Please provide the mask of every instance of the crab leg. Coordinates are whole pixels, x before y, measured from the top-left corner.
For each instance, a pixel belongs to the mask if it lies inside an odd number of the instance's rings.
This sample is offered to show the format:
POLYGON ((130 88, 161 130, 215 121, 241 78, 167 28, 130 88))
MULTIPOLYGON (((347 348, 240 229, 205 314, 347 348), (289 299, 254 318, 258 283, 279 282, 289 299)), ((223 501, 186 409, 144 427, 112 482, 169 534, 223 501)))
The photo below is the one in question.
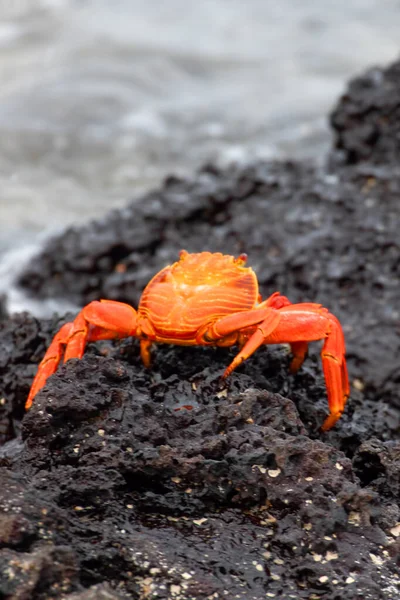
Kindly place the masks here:
POLYGON ((35 396, 44 385, 48 377, 55 372, 60 360, 62 352, 61 348, 68 340, 70 330, 72 329, 73 323, 65 323, 55 336, 44 357, 39 364, 37 372, 30 389, 29 395, 25 404, 25 409, 28 410, 32 404, 35 396))
POLYGON ((329 430, 342 415, 347 400, 350 394, 350 389, 346 362, 345 357, 345 345, 343 332, 339 321, 332 315, 328 313, 331 324, 331 330, 325 340, 321 354, 324 373, 326 382, 330 414, 325 420, 322 426, 323 431, 329 430))
POLYGON ((116 301, 103 300, 92 302, 82 309, 73 322, 65 323, 55 336, 38 368, 37 373, 32 384, 25 408, 29 410, 35 396, 45 384, 49 376, 55 372, 63 355, 63 351, 65 346, 64 363, 72 358, 82 358, 84 351, 87 342, 94 341, 134 336, 136 332, 137 313, 130 305, 116 301))
POLYGON ((308 342, 302 341, 296 341, 290 343, 292 353, 293 357, 290 366, 290 373, 296 373, 302 365, 305 359, 308 349, 308 342))
MULTIPOLYGON (((290 371, 293 373, 297 372, 302 365, 305 359, 308 349, 308 343, 304 341, 296 341, 291 343, 290 344, 291 350, 293 357, 290 366, 290 371)), ((279 292, 275 292, 266 300, 259 305, 259 308, 266 307, 271 307, 279 309, 285 306, 293 305, 286 297, 281 295, 279 292)))
POLYGON ((251 319, 256 329, 248 337, 243 347, 225 371, 223 376, 227 377, 238 366, 258 349, 263 344, 271 344, 290 343, 294 354, 290 369, 293 373, 302 365, 307 349, 308 342, 325 339, 321 354, 327 390, 330 413, 322 426, 323 431, 330 429, 340 417, 343 412, 346 401, 349 395, 349 386, 347 370, 345 359, 345 345, 343 331, 337 318, 320 305, 312 303, 301 304, 286 304, 277 309, 272 306, 259 310, 259 317, 256 322, 255 310, 233 315, 223 318, 215 323, 208 335, 223 337, 241 329, 251 327, 251 319))
MULTIPOLYGON (((214 340, 217 345, 232 345, 232 340, 228 339, 230 335, 235 334, 240 330, 260 324, 266 319, 272 319, 273 312, 265 309, 281 309, 286 306, 292 306, 292 303, 284 296, 277 292, 275 292, 267 299, 258 305, 256 309, 240 313, 236 313, 222 318, 206 330, 205 336, 202 330, 199 337, 204 336, 207 341, 214 340), (226 343, 219 343, 220 338, 227 338, 226 343)), ((293 359, 290 368, 291 372, 296 372, 303 364, 308 347, 308 343, 304 341, 296 341, 290 343, 293 359)), ((239 337, 236 341, 243 346, 242 339, 239 337)), ((249 335, 243 336, 245 342, 249 337, 249 335)), ((268 326, 265 322, 264 328, 268 326)), ((260 345, 266 342, 262 341, 260 345)), ((202 340, 198 340, 200 344, 202 340)))
POLYGON ((293 305, 292 304, 287 297, 280 294, 280 292, 274 292, 271 296, 262 302, 256 307, 259 309, 265 308, 267 307, 279 309, 285 306, 293 305))

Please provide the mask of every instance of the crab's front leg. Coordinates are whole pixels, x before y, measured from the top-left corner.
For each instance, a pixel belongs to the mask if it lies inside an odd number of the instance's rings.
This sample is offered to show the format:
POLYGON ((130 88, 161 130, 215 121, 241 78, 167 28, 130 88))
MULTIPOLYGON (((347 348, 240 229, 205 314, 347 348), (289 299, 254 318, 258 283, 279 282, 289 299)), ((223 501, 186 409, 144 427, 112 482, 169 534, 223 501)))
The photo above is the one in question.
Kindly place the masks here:
MULTIPOLYGON (((292 373, 296 373, 303 363, 305 359, 308 349, 308 342, 304 341, 294 341, 290 343, 292 358, 290 366, 290 370, 292 373)), ((258 306, 258 310, 267 307, 278 309, 292 305, 288 298, 282 295, 278 292, 276 292, 258 306)))
POLYGON ((342 415, 348 398, 350 394, 350 390, 345 353, 345 343, 344 334, 339 320, 325 308, 320 305, 312 303, 301 303, 285 307, 280 310, 281 320, 277 328, 264 343, 281 343, 289 342, 296 352, 291 365, 291 370, 296 372, 298 361, 303 359, 307 342, 325 340, 321 352, 322 364, 326 383, 328 402, 330 413, 320 428, 324 431, 331 429, 342 415))
POLYGON ((330 412, 322 426, 322 430, 329 430, 337 421, 343 412, 349 393, 349 386, 345 355, 345 343, 342 328, 337 318, 320 305, 312 303, 291 304, 286 298, 274 295, 256 309, 224 317, 212 325, 205 335, 206 340, 214 339, 217 344, 219 338, 233 336, 240 337, 240 329, 253 328, 252 333, 246 335, 247 340, 240 351, 225 371, 224 378, 251 355, 263 344, 273 344, 290 343, 294 354, 290 369, 294 372, 302 365, 307 349, 308 342, 325 339, 321 354, 327 389, 328 401, 330 412))
POLYGON ((82 358, 87 342, 135 336, 137 325, 137 311, 130 305, 115 301, 103 300, 92 302, 82 309, 73 322, 69 322, 63 325, 52 341, 44 357, 38 366, 38 370, 31 387, 25 408, 29 409, 36 395, 45 384, 47 380, 56 370, 64 353, 64 363, 72 358, 82 358))
MULTIPOLYGON (((275 292, 267 299, 259 304, 256 309, 250 311, 237 313, 224 317, 212 325, 211 331, 206 331, 206 338, 218 340, 217 345, 230 345, 237 342, 242 348, 251 336, 241 330, 258 325, 260 332, 253 340, 253 344, 262 339, 259 345, 263 344, 268 331, 273 331, 278 322, 274 312, 266 309, 281 309, 292 305, 288 298, 282 295, 278 292, 275 292), (229 340, 233 333, 234 342, 229 340)), ((308 348, 308 342, 295 340, 291 342, 287 341, 290 344, 293 357, 290 366, 290 370, 293 374, 300 368, 304 361, 308 348)), ((224 375, 226 377, 243 361, 241 352, 233 363, 229 366, 224 375)), ((251 353, 258 348, 257 344, 255 348, 251 353)))

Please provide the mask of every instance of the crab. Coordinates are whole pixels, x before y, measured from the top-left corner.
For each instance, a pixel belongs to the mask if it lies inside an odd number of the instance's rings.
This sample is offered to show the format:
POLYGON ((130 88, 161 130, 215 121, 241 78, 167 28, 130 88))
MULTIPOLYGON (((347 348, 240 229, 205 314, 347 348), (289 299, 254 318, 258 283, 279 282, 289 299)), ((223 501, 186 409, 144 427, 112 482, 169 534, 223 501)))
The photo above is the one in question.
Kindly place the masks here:
POLYGON ((145 366, 150 367, 150 347, 154 342, 189 346, 196 345, 229 347, 237 344, 240 350, 223 374, 224 379, 263 344, 290 344, 293 357, 289 369, 293 374, 302 366, 310 342, 324 339, 321 355, 330 412, 321 428, 328 431, 342 415, 349 393, 349 386, 345 355, 345 339, 340 322, 327 308, 315 303, 292 303, 277 291, 264 301, 259 294, 257 277, 252 268, 246 266, 247 257, 244 253, 238 257, 208 252, 192 253, 182 250, 178 261, 165 267, 153 277, 144 290, 137 310, 125 303, 109 300, 92 301, 81 310, 74 321, 64 324, 55 336, 38 368, 26 404, 26 409, 30 408, 36 395, 57 368, 63 356, 65 362, 73 358, 82 358, 87 343, 100 340, 122 338, 131 336, 140 339, 140 355, 145 366))

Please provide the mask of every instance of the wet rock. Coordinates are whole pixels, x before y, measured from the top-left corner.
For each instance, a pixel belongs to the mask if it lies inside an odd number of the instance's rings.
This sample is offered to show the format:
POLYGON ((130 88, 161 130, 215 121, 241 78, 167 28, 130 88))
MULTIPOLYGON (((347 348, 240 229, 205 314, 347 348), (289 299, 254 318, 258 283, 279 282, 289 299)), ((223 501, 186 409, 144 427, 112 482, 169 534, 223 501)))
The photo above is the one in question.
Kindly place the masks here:
POLYGON ((71 589, 71 578, 76 577, 78 569, 71 549, 59 547, 47 547, 27 554, 6 549, 0 550, 0 558, 1 570, 5 575, 0 582, 0 590, 2 597, 12 600, 20 600, 42 596, 51 597, 59 597, 71 589))
POLYGON ((124 596, 122 596, 117 593, 107 584, 100 584, 89 587, 89 589, 79 593, 73 593, 63 597, 63 600, 122 600, 124 596))
POLYGON ((395 501, 400 497, 400 443, 397 441, 384 442, 373 438, 366 441, 358 448, 353 460, 353 464, 358 476, 363 483, 373 489, 386 498, 391 498, 395 501))
MULTIPOLYGON (((299 375, 292 379, 291 400, 278 394, 287 386, 287 364, 280 348, 260 351, 259 358, 222 384, 220 379, 229 351, 223 349, 158 347, 151 370, 144 369, 137 357, 138 343, 121 342, 92 344, 82 360, 71 360, 50 379, 23 420, 23 446, 15 457, 8 455, 0 488, 0 514, 4 514, 1 561, 14 564, 16 558, 36 565, 36 573, 44 573, 42 546, 49 552, 71 552, 67 569, 78 570, 65 589, 72 593, 91 594, 101 582, 108 582, 123 597, 135 597, 146 591, 150 598, 208 598, 225 591, 240 598, 261 598, 267 593, 302 598, 323 593, 328 597, 380 597, 376 588, 396 581, 397 565, 390 553, 396 534, 395 490, 359 485, 360 459, 357 453, 353 463, 325 437, 315 432, 309 422, 317 422, 322 408, 317 401, 310 415, 303 405, 311 389, 323 391, 319 364, 310 363, 305 380, 299 375), (177 386, 176 377, 181 365, 188 385, 177 386), (180 361, 189 350, 194 360, 180 361), (185 395, 185 410, 176 394, 185 395), (380 564, 376 573, 373 559, 380 564)), ((42 597, 54 597, 53 574, 48 575, 42 597)), ((397 459, 394 452, 385 462, 394 477, 397 459)), ((18 580, 18 584, 35 590, 36 580, 18 580)), ((367 445, 359 448, 364 457, 372 452, 367 445)))

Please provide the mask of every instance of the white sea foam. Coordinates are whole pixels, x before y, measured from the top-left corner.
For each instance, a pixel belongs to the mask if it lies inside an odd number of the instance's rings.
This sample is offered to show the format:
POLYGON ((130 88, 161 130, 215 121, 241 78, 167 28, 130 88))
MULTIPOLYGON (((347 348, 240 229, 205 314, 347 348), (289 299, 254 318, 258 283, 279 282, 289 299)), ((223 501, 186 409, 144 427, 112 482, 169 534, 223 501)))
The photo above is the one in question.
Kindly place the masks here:
POLYGON ((21 288, 16 285, 16 280, 21 270, 26 263, 38 253, 42 243, 36 242, 17 249, 12 249, 4 253, 1 258, 0 265, 0 294, 5 293, 7 298, 6 306, 8 311, 12 314, 26 310, 38 317, 49 317, 55 312, 62 314, 68 311, 76 311, 78 307, 70 302, 60 298, 39 300, 31 297, 21 288))

